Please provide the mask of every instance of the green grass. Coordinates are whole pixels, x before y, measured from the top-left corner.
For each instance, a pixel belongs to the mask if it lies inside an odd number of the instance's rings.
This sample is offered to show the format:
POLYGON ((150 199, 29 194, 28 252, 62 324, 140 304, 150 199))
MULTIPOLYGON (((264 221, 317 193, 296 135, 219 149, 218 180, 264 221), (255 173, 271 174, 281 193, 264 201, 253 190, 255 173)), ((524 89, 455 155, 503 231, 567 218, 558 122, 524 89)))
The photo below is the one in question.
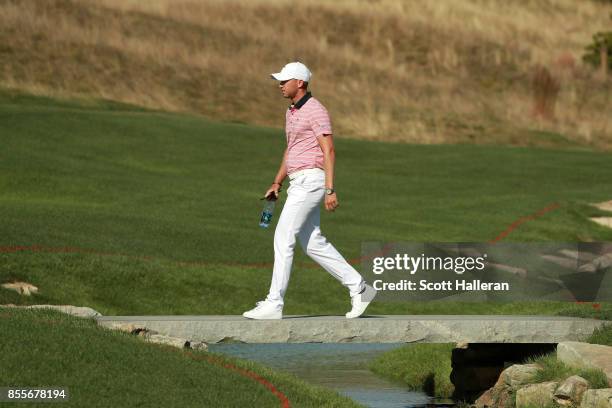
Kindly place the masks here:
POLYGON ((255 363, 206 352, 190 351, 195 358, 191 357, 183 351, 169 346, 146 343, 139 337, 99 327, 93 319, 82 319, 51 310, 31 310, 0 308, 0 331, 2 338, 0 345, 0 383, 4 386, 34 387, 57 386, 68 387, 71 399, 61 405, 68 407, 133 407, 137 406, 178 407, 280 407, 279 399, 262 384, 223 366, 227 364, 251 371, 268 381, 288 398, 292 407, 359 407, 354 402, 329 390, 309 385, 291 375, 276 372, 255 363), (217 363, 208 362, 207 356, 217 359, 217 363))
POLYGON ((533 383, 538 383, 550 381, 562 381, 573 375, 577 375, 583 378, 589 382, 589 388, 597 389, 598 388, 608 388, 608 381, 605 373, 599 369, 582 369, 570 367, 557 359, 556 353, 550 353, 545 355, 529 359, 526 363, 533 363, 541 365, 542 369, 538 370, 533 380, 533 383))
MULTIPOLYGON (((50 248, 77 247, 85 253, 0 252, 0 281, 25 280, 39 287, 40 293, 28 299, 5 289, 0 290, 0 303, 66 303, 91 306, 104 314, 239 314, 267 293, 271 273, 273 229, 261 230, 257 225, 261 204, 258 199, 275 173, 285 141, 281 130, 236 124, 215 123, 196 116, 159 113, 108 102, 75 103, 0 92, 0 231, 0 246, 37 245, 50 248)), ((469 145, 421 146, 348 140, 337 138, 338 161, 336 186, 343 206, 335 214, 322 213, 323 232, 349 260, 359 256, 362 241, 464 241, 489 241, 520 217, 531 214, 555 201, 562 207, 515 229, 506 239, 512 241, 547 241, 612 240, 612 232, 587 220, 594 210, 585 204, 612 198, 608 177, 612 172, 612 155, 584 150, 553 150, 469 145)), ((284 313, 344 314, 349 306, 346 290, 298 250, 284 313)), ((587 305, 560 304, 552 302, 510 303, 378 303, 372 304, 369 313, 464 314, 546 314, 569 313, 599 317, 609 316, 611 308, 605 303, 599 311, 587 305)))
POLYGON ((596 328, 592 335, 586 340, 588 343, 612 346, 612 324, 607 324, 597 328, 596 328))
POLYGON ((411 389, 424 391, 430 395, 442 398, 451 398, 454 388, 450 380, 451 368, 451 352, 455 345, 451 344, 411 344, 406 346, 386 352, 371 363, 369 368, 375 373, 404 383, 411 389))
MULTIPOLYGON (((208 121, 200 117, 149 111, 116 103, 61 101, 0 92, 0 246, 71 247, 80 251, 0 251, 0 281, 23 280, 38 286, 41 292, 29 298, 0 288, 0 303, 30 304, 45 303, 90 306, 104 314, 239 314, 267 293, 271 272, 273 231, 257 228, 261 203, 258 199, 274 175, 285 142, 282 130, 208 121)), ((342 206, 336 214, 322 213, 323 232, 349 260, 359 256, 362 241, 490 241, 517 219, 558 201, 562 207, 514 230, 507 241, 611 241, 612 232, 587 220, 598 212, 585 203, 611 200, 612 155, 585 150, 554 150, 484 146, 419 146, 346 140, 337 138, 338 163, 336 184, 342 206)), ((199 362, 188 361, 182 353, 161 350, 120 334, 106 334, 85 324, 55 316, 52 326, 33 313, 30 318, 0 320, 10 334, 4 343, 2 367, 17 367, 25 353, 5 353, 26 348, 33 357, 26 370, 4 370, 0 383, 41 384, 62 379, 89 402, 96 385, 109 381, 105 397, 130 394, 121 391, 131 380, 163 398, 169 398, 168 389, 185 389, 185 401, 239 394, 250 395, 253 384, 230 378, 199 362), (41 366, 62 360, 55 378, 41 366), (146 373, 162 372, 167 367, 178 375, 155 377, 146 373), (73 356, 64 349, 102 351, 73 356), (211 395, 200 398, 200 393, 210 379, 211 395), (77 368, 88 375, 69 376, 77 368)), ((370 306, 369 314, 560 314, 611 318, 612 305, 605 303, 598 310, 586 305, 545 302, 501 303, 376 303, 370 306)), ((346 291, 298 250, 285 308, 287 314, 343 314, 349 306, 346 291)), ((450 345, 414 345, 383 357, 372 367, 419 388, 432 385, 438 395, 449 395, 450 345)), ((304 388, 291 378, 245 362, 238 362, 285 384, 292 397, 307 406, 336 398, 304 388)), ((270 396, 260 389, 262 407, 270 396)), ((135 402, 148 396, 136 393, 135 402)))
MULTIPOLYGON (((410 389, 419 390, 434 396, 444 398, 451 398, 454 388, 450 380, 451 368, 451 354, 454 344, 411 344, 382 354, 370 364, 370 369, 380 375, 406 384, 410 389)), ((586 379, 589 383, 591 388, 605 388, 609 387, 607 377, 603 371, 598 369, 579 369, 570 367, 556 359, 556 352, 529 359, 526 363, 536 363, 544 367, 538 373, 533 382, 561 381, 572 375, 578 375, 586 379)), ((612 325, 606 325, 597 330, 586 340, 590 343, 597 344, 612 345, 612 325)))

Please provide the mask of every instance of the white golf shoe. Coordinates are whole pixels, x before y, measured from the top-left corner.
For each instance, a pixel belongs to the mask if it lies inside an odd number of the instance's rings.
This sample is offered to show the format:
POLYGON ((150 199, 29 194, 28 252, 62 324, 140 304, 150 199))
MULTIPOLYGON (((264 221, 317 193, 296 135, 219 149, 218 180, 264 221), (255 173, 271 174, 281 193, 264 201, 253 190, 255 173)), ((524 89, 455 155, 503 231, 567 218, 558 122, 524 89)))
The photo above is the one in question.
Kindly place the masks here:
POLYGON ((351 297, 352 310, 346 314, 346 318, 350 318, 349 319, 358 317, 362 315, 375 296, 377 292, 371 285, 365 284, 365 287, 362 292, 358 294, 351 297))
POLYGON ((256 303, 256 307, 250 310, 243 313, 243 316, 250 319, 282 319, 282 306, 265 300, 256 303))

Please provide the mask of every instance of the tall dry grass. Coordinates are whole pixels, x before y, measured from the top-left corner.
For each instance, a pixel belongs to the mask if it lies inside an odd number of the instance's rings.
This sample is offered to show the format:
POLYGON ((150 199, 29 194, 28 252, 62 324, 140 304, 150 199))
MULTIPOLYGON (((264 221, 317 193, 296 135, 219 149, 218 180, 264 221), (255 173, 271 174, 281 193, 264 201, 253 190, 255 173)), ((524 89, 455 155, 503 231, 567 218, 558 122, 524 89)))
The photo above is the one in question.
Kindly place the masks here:
POLYGON ((597 2, 568 0, 380 0, 376 1, 202 0, 0 0, 0 85, 46 94, 97 96, 166 110, 197 112, 214 118, 282 127, 284 102, 268 73, 277 71, 286 62, 298 59, 308 64, 314 73, 310 89, 331 110, 335 133, 341 136, 426 143, 461 142, 531 144, 549 144, 526 130, 540 129, 561 133, 572 140, 602 147, 612 147, 611 83, 599 80, 591 68, 582 65, 580 57, 593 32, 610 28, 612 7, 597 2), (537 67, 545 67, 559 85, 551 115, 533 115, 538 100, 537 67))

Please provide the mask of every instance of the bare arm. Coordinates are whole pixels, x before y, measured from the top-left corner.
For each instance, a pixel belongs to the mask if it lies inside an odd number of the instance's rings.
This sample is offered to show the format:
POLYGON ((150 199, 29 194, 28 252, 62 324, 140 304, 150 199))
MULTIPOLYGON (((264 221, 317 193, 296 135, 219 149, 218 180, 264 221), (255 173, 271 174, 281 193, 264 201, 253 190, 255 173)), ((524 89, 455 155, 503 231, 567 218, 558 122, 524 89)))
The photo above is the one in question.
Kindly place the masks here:
MULTIPOLYGON (((334 177, 335 155, 335 151, 333 141, 333 134, 329 134, 316 137, 324 155, 325 179, 325 187, 332 189, 334 188, 334 177)), ((335 191, 332 195, 325 194, 325 208, 329 211, 334 211, 339 204, 335 191)))
POLYGON ((273 193, 277 200, 278 199, 280 188, 284 179, 285 179, 287 175, 286 167, 286 163, 287 147, 283 153, 283 157, 281 163, 281 164, 272 184, 263 197, 268 197, 269 193, 273 193))

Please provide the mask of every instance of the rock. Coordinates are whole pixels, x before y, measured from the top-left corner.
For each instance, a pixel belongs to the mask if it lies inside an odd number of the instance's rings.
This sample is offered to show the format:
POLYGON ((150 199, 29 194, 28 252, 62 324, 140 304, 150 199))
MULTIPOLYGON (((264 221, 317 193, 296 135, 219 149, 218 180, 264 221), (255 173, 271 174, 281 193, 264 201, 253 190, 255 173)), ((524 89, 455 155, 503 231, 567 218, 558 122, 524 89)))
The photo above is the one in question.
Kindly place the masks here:
POLYGON ((489 407, 493 406, 493 394, 495 390, 494 391, 494 387, 487 390, 475 400, 474 407, 478 408, 482 408, 489 407))
POLYGON ((145 340, 152 343, 163 344, 168 345, 179 348, 184 348, 200 350, 207 350, 207 344, 200 342, 192 342, 192 341, 177 337, 167 336, 159 334, 145 334, 145 340))
POLYGON ((40 305, 18 306, 11 304, 2 306, 6 307, 10 307, 30 309, 44 309, 44 308, 57 310, 61 312, 65 313, 79 317, 87 318, 91 318, 95 317, 102 316, 102 314, 93 309, 88 307, 81 307, 69 305, 40 305))
POLYGON ((583 394, 589 387, 589 382, 582 377, 575 375, 569 377, 558 386, 554 393, 554 400, 558 405, 565 406, 577 406, 581 403, 583 394))
POLYGON ((181 348, 189 348, 189 342, 185 339, 157 334, 148 334, 144 336, 146 341, 152 343, 169 345, 174 347, 181 348))
POLYGON ((541 368, 541 366, 534 364, 526 364, 522 365, 516 364, 509 367, 502 372, 500 379, 509 387, 513 390, 517 389, 521 386, 533 382, 534 377, 541 368))
POLYGON ((612 253, 608 253, 603 255, 599 256, 588 263, 586 263, 578 268, 578 272, 588 272, 592 273, 609 268, 612 264, 612 253))
POLYGON ((606 375, 608 379, 608 383, 612 386, 612 347, 608 346, 576 342, 562 342, 557 345, 557 359, 570 366, 581 368, 592 368, 601 369, 606 375))
POLYGON ((532 356, 546 354, 554 351, 557 345, 547 344, 485 343, 471 343, 465 348, 453 348, 451 355, 451 363, 452 369, 450 378, 455 388, 453 395, 456 400, 473 401, 484 393, 483 392, 499 384, 501 373, 512 364, 519 364, 532 356))
POLYGON ((4 288, 15 291, 22 295, 27 296, 31 296, 32 293, 38 293, 38 288, 30 283, 24 282, 13 282, 11 283, 5 283, 1 285, 4 288))
POLYGON ((127 323, 115 323, 109 327, 112 329, 119 330, 130 334, 137 335, 143 335, 148 332, 152 334, 156 334, 157 332, 152 331, 146 328, 146 326, 141 324, 127 323))
POLYGON ((479 408, 514 408, 514 404, 512 403, 511 390, 509 387, 502 383, 495 386, 484 392, 474 403, 474 407, 479 408))
POLYGON ((554 392, 558 385, 558 382, 546 382, 527 385, 519 389, 516 394, 516 408, 542 407, 552 405, 554 392))
POLYGON ((604 389, 591 389, 584 392, 580 408, 612 408, 612 388, 608 388, 604 389))
POLYGON ((193 341, 182 338, 164 335, 148 328, 143 324, 116 322, 106 327, 115 330, 119 330, 143 338, 145 341, 158 344, 164 344, 179 348, 188 348, 190 349, 206 351, 208 347, 206 343, 198 341, 193 341))
POLYGON ((195 350, 206 351, 208 350, 208 347, 206 343, 198 341, 191 341, 190 344, 190 348, 195 350))

